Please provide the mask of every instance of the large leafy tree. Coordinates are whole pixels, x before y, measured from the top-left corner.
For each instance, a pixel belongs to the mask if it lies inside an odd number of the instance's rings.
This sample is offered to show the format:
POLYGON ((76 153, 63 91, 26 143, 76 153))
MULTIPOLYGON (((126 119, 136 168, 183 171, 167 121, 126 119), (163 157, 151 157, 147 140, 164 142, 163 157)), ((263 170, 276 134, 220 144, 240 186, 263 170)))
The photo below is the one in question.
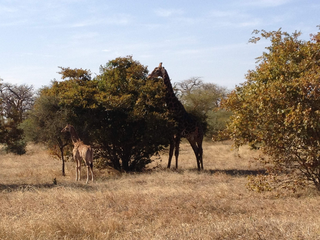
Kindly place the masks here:
POLYGON ((96 98, 99 103, 105 110, 99 118, 100 133, 96 135, 98 141, 103 147, 107 158, 111 160, 115 168, 127 171, 144 169, 145 165, 151 162, 151 156, 160 150, 168 143, 171 132, 168 126, 168 113, 165 108, 164 95, 164 88, 160 81, 156 82, 147 79, 148 69, 130 56, 123 58, 118 58, 108 62, 105 66, 101 66, 100 73, 96 78, 100 91, 96 98))
POLYGON ((288 33, 281 30, 275 31, 254 31, 259 36, 251 38, 251 42, 257 42, 262 38, 270 40, 271 44, 258 60, 259 65, 253 70, 249 71, 246 77, 247 81, 235 89, 229 96, 224 106, 234 114, 228 127, 237 146, 248 143, 253 146, 260 147, 270 156, 270 173, 274 176, 280 172, 285 173, 291 183, 296 183, 298 179, 313 182, 319 191, 320 189, 320 81, 320 33, 313 35, 309 41, 299 40, 300 32, 288 33))

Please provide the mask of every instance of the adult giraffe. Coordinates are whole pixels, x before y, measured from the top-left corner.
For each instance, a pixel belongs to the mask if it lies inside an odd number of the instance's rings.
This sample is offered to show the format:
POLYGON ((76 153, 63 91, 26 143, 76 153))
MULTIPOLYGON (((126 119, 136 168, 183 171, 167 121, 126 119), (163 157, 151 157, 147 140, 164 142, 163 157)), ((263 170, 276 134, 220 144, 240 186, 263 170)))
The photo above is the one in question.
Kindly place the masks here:
POLYGON ((170 168, 172 158, 174 149, 175 149, 176 167, 178 169, 178 164, 179 148, 181 137, 185 137, 189 142, 193 150, 196 157, 197 162, 198 170, 203 169, 203 151, 202 147, 203 135, 203 130, 200 124, 186 112, 185 108, 176 96, 173 90, 168 73, 164 67, 163 68, 161 62, 158 67, 157 66, 147 78, 156 78, 161 77, 166 87, 166 94, 165 98, 168 109, 172 113, 177 125, 175 134, 170 141, 170 146, 168 164, 167 168, 170 168))
POLYGON ((81 175, 81 159, 84 161, 87 167, 87 179, 86 183, 88 183, 89 179, 89 170, 90 170, 92 178, 91 179, 93 183, 93 153, 92 149, 90 145, 85 145, 81 140, 77 134, 74 127, 72 125, 68 124, 66 126, 61 132, 70 132, 72 142, 74 146, 73 151, 73 155, 74 159, 76 162, 76 181, 80 181, 81 175))

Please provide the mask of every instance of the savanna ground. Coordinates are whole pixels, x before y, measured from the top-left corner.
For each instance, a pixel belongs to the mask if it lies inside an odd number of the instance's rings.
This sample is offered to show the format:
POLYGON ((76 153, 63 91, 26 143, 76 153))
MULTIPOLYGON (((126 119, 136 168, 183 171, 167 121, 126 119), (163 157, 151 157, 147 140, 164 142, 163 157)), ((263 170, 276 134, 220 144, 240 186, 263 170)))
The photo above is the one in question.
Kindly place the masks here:
MULTIPOLYGON (((246 185, 248 176, 255 174, 263 169, 252 159, 260 154, 245 147, 240 149, 239 154, 233 150, 229 142, 222 143, 204 143, 204 164, 205 170, 199 173, 196 169, 196 163, 191 148, 186 143, 182 144, 178 171, 165 169, 168 155, 165 151, 153 166, 158 165, 154 170, 139 174, 119 174, 114 171, 94 169, 96 181, 87 185, 84 179, 80 182, 75 182, 74 162, 66 162, 66 177, 61 177, 61 163, 51 158, 41 146, 29 146, 27 155, 19 156, 1 153, 0 165, 0 239, 320 239, 320 197, 317 191, 311 188, 304 189, 297 192, 268 192, 258 193, 247 190, 246 185), (55 177, 58 184, 53 184, 55 177)), ((85 168, 81 176, 85 178, 85 168)))

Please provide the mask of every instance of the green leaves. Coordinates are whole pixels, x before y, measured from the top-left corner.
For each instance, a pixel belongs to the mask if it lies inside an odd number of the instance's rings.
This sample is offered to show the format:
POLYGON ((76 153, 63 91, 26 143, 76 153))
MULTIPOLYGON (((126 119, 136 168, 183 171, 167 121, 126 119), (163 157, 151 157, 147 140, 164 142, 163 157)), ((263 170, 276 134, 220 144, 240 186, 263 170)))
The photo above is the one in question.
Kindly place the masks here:
POLYGON ((105 156, 112 161, 113 166, 119 169, 124 169, 125 171, 142 170, 150 160, 151 156, 168 144, 170 131, 168 128, 168 114, 165 108, 164 96, 165 96, 164 88, 160 82, 156 82, 147 79, 147 68, 143 66, 138 62, 133 60, 131 56, 124 58, 118 58, 109 62, 104 66, 100 66, 100 74, 96 78, 98 85, 99 93, 94 96, 101 107, 107 110, 107 117, 104 123, 100 123, 103 127, 104 131, 98 133, 99 142, 106 148, 105 156))

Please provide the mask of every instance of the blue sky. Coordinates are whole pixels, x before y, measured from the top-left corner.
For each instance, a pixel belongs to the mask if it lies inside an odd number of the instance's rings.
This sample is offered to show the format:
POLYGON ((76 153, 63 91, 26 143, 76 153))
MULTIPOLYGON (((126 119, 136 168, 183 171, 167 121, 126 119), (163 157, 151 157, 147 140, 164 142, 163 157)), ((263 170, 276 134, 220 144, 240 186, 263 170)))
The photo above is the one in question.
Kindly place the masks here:
POLYGON ((117 57, 132 56, 151 71, 162 61, 172 80, 176 82, 199 76, 205 82, 211 82, 231 89, 245 81, 245 75, 248 70, 256 68, 255 58, 262 54, 269 42, 263 40, 257 44, 248 44, 253 29, 277 30, 281 28, 286 32, 302 31, 302 39, 309 40, 309 34, 318 32, 320 5, 320 1, 314 0, 199 0, 167 0, 163 1, 137 0, 114 0, 0 0, 0 77, 6 82, 32 85, 36 88, 50 85, 51 80, 60 79, 58 66, 76 68, 90 69, 93 75, 98 74, 100 66, 117 57))

